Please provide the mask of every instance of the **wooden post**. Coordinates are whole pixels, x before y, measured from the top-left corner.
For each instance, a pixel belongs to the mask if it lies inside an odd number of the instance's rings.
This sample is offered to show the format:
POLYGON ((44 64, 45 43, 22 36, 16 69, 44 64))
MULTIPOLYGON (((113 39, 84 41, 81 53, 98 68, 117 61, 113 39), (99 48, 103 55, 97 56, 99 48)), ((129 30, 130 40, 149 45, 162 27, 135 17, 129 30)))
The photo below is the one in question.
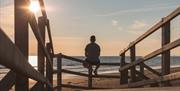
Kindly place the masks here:
POLYGON ((144 74, 144 64, 143 66, 144 63, 144 62, 140 64, 140 72, 144 74))
MULTIPOLYGON (((166 75, 170 73, 170 50, 167 51, 163 53, 162 54, 162 75, 166 75)), ((170 22, 167 22, 162 28, 162 46, 166 45, 166 44, 170 43, 170 22)), ((164 83, 164 86, 166 86, 170 85, 168 81, 167 83, 164 83)))
MULTIPOLYGON (((19 48, 22 53, 26 58, 27 60, 28 58, 28 19, 27 10, 24 8, 21 7, 28 6, 25 0, 15 0, 14 2, 15 6, 14 4, 15 12, 15 43, 18 48, 19 48)), ((29 87, 28 78, 20 75, 18 74, 16 75, 15 90, 18 91, 28 91, 29 87)))
MULTIPOLYGON (((136 71, 134 70, 136 70, 135 66, 134 66, 130 68, 130 82, 135 82, 136 80, 136 71)), ((135 61, 136 59, 135 49, 135 45, 133 45, 130 49, 130 57, 131 63, 135 61)))
POLYGON ((92 89, 92 65, 88 70, 88 88, 91 89, 92 89))
MULTIPOLYGON (((39 42, 38 43, 38 71, 43 75, 44 75, 44 71, 46 70, 44 70, 45 66, 44 67, 45 63, 45 54, 39 42)), ((39 17, 38 20, 39 31, 40 30, 39 32, 41 33, 43 41, 44 46, 45 44, 45 21, 44 17, 39 17)), ((42 91, 44 90, 44 84, 43 83, 39 83, 39 90, 43 90, 42 91)))
MULTIPOLYGON (((144 75, 144 62, 139 64, 139 72, 144 75)), ((144 78, 143 78, 140 75, 138 75, 138 79, 136 79, 138 81, 144 80, 144 78)), ((145 79, 146 79, 146 78, 145 79)))
MULTIPOLYGON (((125 71, 121 71, 120 74, 120 84, 127 84, 128 82, 128 70, 123 70, 125 71)), ((120 64, 120 68, 121 68, 126 65, 125 58, 125 53, 124 53, 120 55, 121 57, 120 64)))
POLYGON ((57 91, 62 91, 62 58, 61 54, 58 58, 57 56, 57 87, 58 85, 57 91))
MULTIPOLYGON (((52 70, 51 66, 48 61, 49 61, 47 58, 46 61, 46 77, 50 82, 52 85, 53 87, 53 68, 52 70)), ((47 48, 47 49, 51 57, 51 60, 50 60, 52 64, 53 64, 53 55, 51 49, 52 51, 51 47, 51 44, 49 43, 46 44, 47 48)), ((47 91, 51 91, 53 90, 49 87, 47 86, 49 85, 46 85, 47 91)))

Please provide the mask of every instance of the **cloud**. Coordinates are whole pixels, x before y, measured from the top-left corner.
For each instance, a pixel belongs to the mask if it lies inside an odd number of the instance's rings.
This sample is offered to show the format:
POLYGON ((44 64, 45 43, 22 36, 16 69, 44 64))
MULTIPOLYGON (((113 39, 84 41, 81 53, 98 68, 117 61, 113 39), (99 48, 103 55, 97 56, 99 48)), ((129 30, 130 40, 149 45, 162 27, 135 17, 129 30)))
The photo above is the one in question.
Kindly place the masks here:
POLYGON ((138 20, 135 20, 131 26, 129 27, 133 30, 140 30, 146 28, 148 25, 146 22, 138 20))
POLYGON ((118 25, 118 21, 116 20, 112 20, 112 26, 117 26, 118 25))
POLYGON ((117 15, 130 13, 143 12, 156 11, 167 9, 177 8, 179 6, 173 5, 175 6, 169 6, 157 7, 143 8, 135 9, 123 10, 114 12, 110 12, 110 13, 95 15, 98 16, 113 16, 117 15))
POLYGON ((123 29, 124 28, 120 25, 118 20, 112 20, 112 24, 113 28, 118 29, 116 30, 122 31, 123 29))
POLYGON ((125 30, 129 30, 126 32, 128 32, 132 33, 137 34, 137 31, 139 33, 140 32, 144 32, 139 30, 144 30, 148 28, 149 25, 144 21, 140 20, 134 20, 133 23, 126 27, 121 25, 120 24, 118 20, 112 20, 112 27, 117 30, 121 31, 125 30))
POLYGON ((147 22, 140 20, 134 20, 132 24, 128 26, 126 30, 129 30, 126 32, 133 34, 137 36, 139 36, 149 29, 150 27, 148 26, 150 26, 147 22))

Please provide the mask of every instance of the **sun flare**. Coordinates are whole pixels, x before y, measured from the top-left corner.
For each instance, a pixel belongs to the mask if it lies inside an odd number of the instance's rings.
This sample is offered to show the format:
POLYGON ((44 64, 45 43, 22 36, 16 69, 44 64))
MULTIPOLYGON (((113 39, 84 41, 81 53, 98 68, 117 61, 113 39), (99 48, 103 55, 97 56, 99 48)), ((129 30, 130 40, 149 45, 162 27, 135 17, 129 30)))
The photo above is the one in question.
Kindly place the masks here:
POLYGON ((40 12, 40 6, 38 1, 31 1, 30 5, 29 6, 29 10, 34 13, 38 12, 39 10, 40 12))

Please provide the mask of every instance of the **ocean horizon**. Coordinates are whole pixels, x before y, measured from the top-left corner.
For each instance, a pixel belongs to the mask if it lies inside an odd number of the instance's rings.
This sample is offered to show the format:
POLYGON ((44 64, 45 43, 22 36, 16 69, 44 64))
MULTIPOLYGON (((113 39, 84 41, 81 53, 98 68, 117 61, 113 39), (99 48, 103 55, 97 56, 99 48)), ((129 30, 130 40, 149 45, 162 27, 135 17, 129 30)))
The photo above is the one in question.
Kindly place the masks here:
MULTIPOLYGON (((62 68, 65 69, 73 71, 81 72, 83 73, 87 73, 88 71, 87 69, 83 67, 81 63, 76 62, 66 59, 62 59, 62 68)), ((145 62, 145 64, 146 64, 151 67, 155 69, 157 69, 161 68, 161 58, 162 57, 158 56, 153 58, 145 62)), ((120 63, 120 56, 102 56, 100 57, 101 63, 120 63)), ((100 66, 99 71, 101 73, 118 72, 118 70, 120 66, 100 66)), ((180 67, 180 56, 171 56, 171 67, 180 67)), ((37 69, 37 56, 29 56, 29 62, 33 67, 37 69)), ((74 57, 78 59, 84 60, 86 58, 83 56, 71 56, 74 57)), ((57 63, 55 59, 53 62, 53 66, 55 66, 52 68, 56 69, 57 63)), ((130 62, 130 57, 128 56, 126 56, 126 62, 130 62)), ((4 66, 0 66, 0 68, 4 68, 4 66)), ((137 60, 139 57, 141 56, 137 56, 137 60)), ((137 68, 138 70, 138 65, 137 68)))
MULTIPOLYGON (((83 67, 81 63, 72 61, 67 59, 62 59, 62 68, 68 70, 72 71, 79 72, 87 74, 88 73, 88 69, 83 67)), ((120 67, 121 66, 100 66, 100 68, 98 70, 98 74, 111 73, 117 73, 120 71, 118 71, 120 67)), ((159 56, 155 57, 145 62, 145 64, 153 68, 154 69, 160 69, 161 67, 161 58, 162 57, 159 56)), ((112 63, 120 63, 120 56, 101 56, 100 59, 102 63, 107 63, 111 62, 112 63)), ((180 67, 180 56, 171 56, 171 68, 180 67)), ((37 68, 37 56, 29 56, 29 62, 36 70, 37 68)), ((0 75, 0 79, 10 70, 5 67, 0 65, 1 70, 0 75)), ((71 56, 82 60, 86 59, 85 58, 84 56, 71 56)), ((55 59, 53 62, 53 66, 55 66, 52 68, 56 69, 57 63, 55 59)), ((64 72, 63 77, 66 76, 77 76, 75 75, 65 73, 64 72)), ((126 62, 130 62, 130 57, 128 56, 126 56, 126 62)), ((139 70, 139 66, 136 66, 136 69, 139 70)), ((137 57, 137 58, 138 59, 140 56, 137 57)))

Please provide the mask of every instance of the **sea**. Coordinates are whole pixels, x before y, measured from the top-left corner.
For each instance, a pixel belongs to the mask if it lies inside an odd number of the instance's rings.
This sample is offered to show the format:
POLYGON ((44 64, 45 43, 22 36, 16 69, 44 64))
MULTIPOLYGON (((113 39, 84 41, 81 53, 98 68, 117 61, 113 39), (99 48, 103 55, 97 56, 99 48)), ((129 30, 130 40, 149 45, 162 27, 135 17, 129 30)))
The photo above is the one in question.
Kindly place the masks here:
MULTIPOLYGON (((83 64, 70 60, 66 59, 62 59, 62 68, 67 70, 79 72, 86 73, 89 71, 81 65, 83 64)), ((156 56, 158 57, 155 57, 146 61, 145 64, 146 64, 154 69, 160 69, 161 67, 161 56, 156 56)), ((100 68, 98 70, 98 74, 109 73, 117 73, 120 67, 121 66, 100 66, 100 68)), ((119 63, 120 65, 120 59, 122 59, 118 56, 102 56, 101 58, 100 56, 101 63, 119 63)), ((171 59, 171 68, 176 67, 180 67, 180 56, 172 56, 171 59)), ((36 70, 37 68, 37 56, 29 56, 29 62, 36 70)), ((3 70, 6 69, 4 66, 0 66, 1 70, 0 68, 0 75, 3 74, 7 73, 8 70, 3 70)), ((83 56, 72 56, 78 59, 84 60, 86 58, 83 56)), ((54 59, 53 64, 54 67, 52 68, 56 69, 57 65, 57 61, 58 60, 54 59)), ((124 59, 126 59, 126 62, 130 62, 130 57, 128 56, 124 59)), ((62 74, 65 75, 69 75, 67 74, 62 74)), ((137 59, 139 58, 141 57, 137 57, 137 59)), ((138 67, 137 68, 138 70, 138 67)))
MULTIPOLYGON (((65 69, 73 71, 79 71, 77 72, 87 73, 88 70, 83 67, 81 63, 76 62, 66 59, 62 59, 62 66, 63 64, 62 68, 65 69)), ((146 64, 154 69, 160 69, 161 67, 161 57, 159 56, 157 57, 155 57, 146 61, 145 64, 146 64)), ((99 70, 97 71, 100 73, 116 73, 120 71, 118 71, 120 67, 121 66, 111 66, 107 65, 109 66, 100 66, 99 70)), ((118 56, 102 56, 101 58, 100 56, 101 63, 117 63, 121 64, 120 63, 121 58, 118 56)), ((171 65, 172 69, 174 67, 180 67, 180 56, 172 56, 171 59, 171 65)), ((78 59, 84 60, 86 58, 83 56, 73 56, 78 59)), ((125 61, 129 63, 130 61, 130 57, 128 56, 125 59, 127 60, 125 61)), ((56 67, 56 61, 55 59, 54 64, 56 67)), ((137 59, 141 57, 140 56, 138 57, 137 58, 137 59)), ((135 68, 139 69, 138 67, 135 68)))

